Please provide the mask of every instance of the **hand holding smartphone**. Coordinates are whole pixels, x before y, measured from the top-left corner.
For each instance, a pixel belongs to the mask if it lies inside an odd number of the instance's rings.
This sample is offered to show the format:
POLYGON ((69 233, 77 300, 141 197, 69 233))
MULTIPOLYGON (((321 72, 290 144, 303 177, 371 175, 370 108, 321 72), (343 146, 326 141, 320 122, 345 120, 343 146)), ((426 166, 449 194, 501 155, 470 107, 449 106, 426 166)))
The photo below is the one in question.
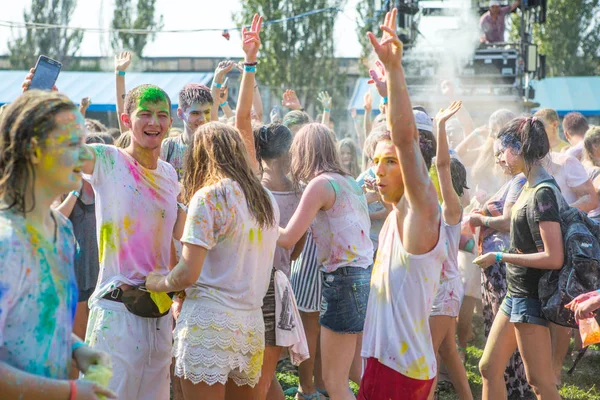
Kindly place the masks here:
POLYGON ((41 54, 38 59, 33 74, 29 83, 24 90, 36 89, 49 91, 52 90, 55 84, 62 67, 62 63, 41 54))

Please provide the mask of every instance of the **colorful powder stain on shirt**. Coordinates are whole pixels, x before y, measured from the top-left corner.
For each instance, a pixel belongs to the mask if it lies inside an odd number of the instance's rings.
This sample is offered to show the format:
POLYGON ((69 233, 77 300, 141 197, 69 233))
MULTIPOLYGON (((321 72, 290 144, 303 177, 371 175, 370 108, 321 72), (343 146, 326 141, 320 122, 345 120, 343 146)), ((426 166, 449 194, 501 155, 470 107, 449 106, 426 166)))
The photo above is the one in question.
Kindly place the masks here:
POLYGON ((425 356, 416 359, 408 365, 407 370, 407 375, 416 379, 429 380, 429 368, 425 356), (414 378, 418 376, 420 378, 414 378))
POLYGON ((116 234, 118 229, 114 222, 106 222, 101 225, 99 237, 99 261, 102 263, 104 260, 107 253, 111 251, 116 251, 116 234))

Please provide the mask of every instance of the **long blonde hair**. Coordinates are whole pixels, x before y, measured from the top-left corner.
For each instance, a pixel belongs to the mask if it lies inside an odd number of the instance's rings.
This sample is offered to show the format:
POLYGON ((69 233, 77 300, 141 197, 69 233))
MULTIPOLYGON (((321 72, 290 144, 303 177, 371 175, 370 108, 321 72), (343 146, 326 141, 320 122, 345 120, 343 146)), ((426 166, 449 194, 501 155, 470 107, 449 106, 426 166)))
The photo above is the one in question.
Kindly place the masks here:
POLYGON ((345 138, 338 142, 337 147, 340 158, 341 160, 341 153, 343 148, 346 147, 349 149, 351 156, 350 164, 347 169, 342 163, 342 167, 346 170, 347 173, 355 178, 357 178, 360 173, 360 168, 358 162, 358 156, 357 147, 355 143, 351 138, 345 138))
POLYGON ((183 182, 185 202, 189 204, 194 194, 203 187, 216 184, 225 178, 229 178, 238 183, 244 193, 249 211, 261 227, 271 227, 275 225, 274 209, 269 197, 259 180, 254 174, 249 163, 248 154, 239 132, 231 126, 218 122, 210 122, 198 128, 194 135, 193 141, 187 150, 184 161, 184 171, 183 182))
POLYGON ((337 173, 341 175, 348 175, 342 167, 336 147, 335 142, 335 137, 329 128, 322 124, 318 123, 312 123, 304 126, 296 133, 290 150, 291 156, 291 174, 293 182, 298 188, 300 184, 307 183, 312 179, 322 173, 337 173))
POLYGON ((592 147, 600 145, 600 126, 592 126, 586 133, 584 137, 584 163, 591 166, 600 167, 600 160, 596 160, 593 156, 594 148, 592 147))

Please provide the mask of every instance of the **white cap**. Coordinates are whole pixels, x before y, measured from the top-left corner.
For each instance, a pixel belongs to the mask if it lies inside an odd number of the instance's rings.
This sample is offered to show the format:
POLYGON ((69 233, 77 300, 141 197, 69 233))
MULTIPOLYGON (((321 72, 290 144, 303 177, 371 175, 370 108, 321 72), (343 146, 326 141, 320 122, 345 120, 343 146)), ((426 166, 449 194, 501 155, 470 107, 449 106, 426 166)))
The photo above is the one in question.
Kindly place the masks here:
POLYGON ((431 118, 425 112, 418 110, 413 110, 413 112, 417 129, 430 132, 433 133, 433 123, 431 118))
POLYGON ((502 6, 502 1, 498 0, 490 0, 489 3, 489 5, 490 7, 495 6, 502 6))

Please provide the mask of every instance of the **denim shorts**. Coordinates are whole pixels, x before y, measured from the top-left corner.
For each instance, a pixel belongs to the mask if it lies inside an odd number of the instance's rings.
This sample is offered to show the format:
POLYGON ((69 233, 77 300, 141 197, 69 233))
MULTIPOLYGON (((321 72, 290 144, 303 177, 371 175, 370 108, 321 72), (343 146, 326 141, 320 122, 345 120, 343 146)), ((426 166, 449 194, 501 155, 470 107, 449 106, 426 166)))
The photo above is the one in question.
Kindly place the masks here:
POLYGON ((367 268, 351 267, 342 267, 331 273, 322 273, 322 297, 319 324, 336 333, 358 334, 363 332, 365 318, 370 289, 370 283, 372 267, 367 268))
POLYGON ((537 299, 518 297, 513 297, 507 294, 502 303, 500 308, 503 313, 510 318, 510 323, 525 323, 534 324, 547 327, 548 326, 548 322, 543 315, 541 308, 541 301, 537 299))

